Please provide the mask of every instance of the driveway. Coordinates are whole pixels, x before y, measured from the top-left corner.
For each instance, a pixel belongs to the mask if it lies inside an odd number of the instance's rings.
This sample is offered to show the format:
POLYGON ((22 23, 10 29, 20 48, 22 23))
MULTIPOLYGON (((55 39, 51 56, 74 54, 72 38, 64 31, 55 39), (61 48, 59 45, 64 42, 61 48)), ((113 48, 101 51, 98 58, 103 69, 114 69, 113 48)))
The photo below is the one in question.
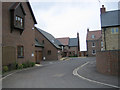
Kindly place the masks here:
MULTIPOLYGON (((41 64, 43 65, 41 66, 27 70, 15 73, 8 77, 4 78, 2 84, 3 88, 114 88, 109 86, 97 83, 91 82, 79 77, 74 75, 73 73, 74 69, 84 64, 89 61, 90 63, 95 62, 95 59, 97 58, 71 58, 70 60, 62 61, 43 61, 41 64)), ((85 67, 78 71, 79 74, 85 77, 92 79, 95 77, 95 80, 97 79, 97 80, 102 78, 103 79, 107 77, 101 77, 103 76, 96 71, 96 72, 92 69, 90 70, 94 73, 96 73, 98 74, 90 74, 88 71, 91 69, 86 66, 83 66, 85 67), (88 77, 90 76, 94 77, 92 78, 88 77), (98 76, 100 78, 96 78, 98 76), (94 75, 95 75, 97 76, 93 76, 94 75)), ((110 84, 116 85, 116 77, 112 76, 110 80, 114 80, 114 81, 115 82, 110 84)), ((95 70, 95 63, 93 63, 94 68, 95 70)), ((111 82, 113 81, 109 81, 111 82)), ((105 83, 107 83, 106 81, 105 83)))

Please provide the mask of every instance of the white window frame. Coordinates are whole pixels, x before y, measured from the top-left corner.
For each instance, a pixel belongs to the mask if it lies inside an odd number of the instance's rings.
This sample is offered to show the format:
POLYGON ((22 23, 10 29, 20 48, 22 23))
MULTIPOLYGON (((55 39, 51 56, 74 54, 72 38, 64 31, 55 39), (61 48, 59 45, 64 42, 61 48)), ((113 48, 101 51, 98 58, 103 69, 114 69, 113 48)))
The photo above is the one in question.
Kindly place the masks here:
POLYGON ((94 54, 92 49, 92 55, 96 55, 96 50, 94 50, 95 52, 94 54))
POLYGON ((92 47, 95 47, 95 43, 94 42, 92 42, 92 47), (93 46, 93 43, 94 43, 94 46, 93 46))

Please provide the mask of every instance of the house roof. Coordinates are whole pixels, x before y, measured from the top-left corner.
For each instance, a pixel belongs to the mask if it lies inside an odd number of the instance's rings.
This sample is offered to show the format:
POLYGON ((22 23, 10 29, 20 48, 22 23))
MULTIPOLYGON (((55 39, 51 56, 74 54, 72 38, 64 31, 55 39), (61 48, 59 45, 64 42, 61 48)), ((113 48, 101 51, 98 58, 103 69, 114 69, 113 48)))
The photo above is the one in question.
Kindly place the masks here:
POLYGON ((61 38, 55 38, 58 40, 64 45, 69 45, 69 37, 65 37, 61 38))
POLYGON ((69 46, 73 47, 74 46, 78 46, 78 38, 70 38, 69 41, 69 46))
MULTIPOLYGON (((14 10, 20 5, 24 14, 26 14, 22 5, 20 2, 14 2, 12 6, 11 5, 10 10, 14 10)), ((33 12, 31 6, 29 2, 26 2, 28 6, 33 19, 35 24, 37 24, 37 21, 36 20, 33 12)))
POLYGON ((38 40, 35 38, 35 46, 38 47, 44 47, 44 45, 40 44, 38 40))
POLYGON ((87 36, 86 40, 98 40, 101 36, 101 30, 96 30, 98 31, 89 31, 87 32, 87 36), (94 35, 94 38, 92 38, 92 35, 94 35))
POLYGON ((119 19, 120 17, 120 10, 115 10, 113 11, 108 11, 104 13, 101 14, 101 26, 103 27, 116 26, 120 25, 119 19))
POLYGON ((51 34, 40 29, 36 27, 37 30, 49 41, 50 41, 50 43, 54 45, 57 49, 61 49, 58 44, 59 43, 60 45, 60 42, 55 39, 51 34))

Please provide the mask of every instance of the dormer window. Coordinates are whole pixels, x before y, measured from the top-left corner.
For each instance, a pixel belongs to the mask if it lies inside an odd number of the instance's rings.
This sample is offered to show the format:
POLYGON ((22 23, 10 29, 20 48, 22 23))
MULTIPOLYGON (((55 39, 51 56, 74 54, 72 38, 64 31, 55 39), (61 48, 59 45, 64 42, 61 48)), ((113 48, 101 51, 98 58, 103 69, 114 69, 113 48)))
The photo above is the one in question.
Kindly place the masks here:
POLYGON ((24 29, 24 25, 25 17, 26 14, 22 5, 23 4, 19 2, 15 2, 13 5, 13 7, 12 5, 10 9, 11 13, 11 33, 13 30, 17 30, 20 31, 20 35, 22 33, 24 29))
POLYGON ((15 27, 23 29, 21 28, 25 28, 23 26, 24 22, 23 24, 23 18, 22 18, 18 16, 16 16, 16 18, 15 27))

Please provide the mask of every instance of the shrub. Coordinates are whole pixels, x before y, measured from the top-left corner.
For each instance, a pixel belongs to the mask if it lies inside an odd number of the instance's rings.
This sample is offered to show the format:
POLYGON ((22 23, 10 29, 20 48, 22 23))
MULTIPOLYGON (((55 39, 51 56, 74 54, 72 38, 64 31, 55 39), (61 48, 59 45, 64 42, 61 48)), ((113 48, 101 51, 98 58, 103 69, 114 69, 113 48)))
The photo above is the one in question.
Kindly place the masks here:
POLYGON ((35 63, 33 62, 31 62, 31 67, 35 66, 35 63))
POLYGON ((22 64, 23 66, 23 68, 31 67, 35 66, 35 63, 34 62, 30 62, 28 61, 22 64))
POLYGON ((23 65, 22 64, 18 64, 18 69, 23 69, 23 65))
POLYGON ((23 65, 23 68, 27 68, 28 67, 26 63, 21 64, 23 65))
POLYGON ((3 66, 3 72, 7 72, 8 70, 8 66, 3 66))

